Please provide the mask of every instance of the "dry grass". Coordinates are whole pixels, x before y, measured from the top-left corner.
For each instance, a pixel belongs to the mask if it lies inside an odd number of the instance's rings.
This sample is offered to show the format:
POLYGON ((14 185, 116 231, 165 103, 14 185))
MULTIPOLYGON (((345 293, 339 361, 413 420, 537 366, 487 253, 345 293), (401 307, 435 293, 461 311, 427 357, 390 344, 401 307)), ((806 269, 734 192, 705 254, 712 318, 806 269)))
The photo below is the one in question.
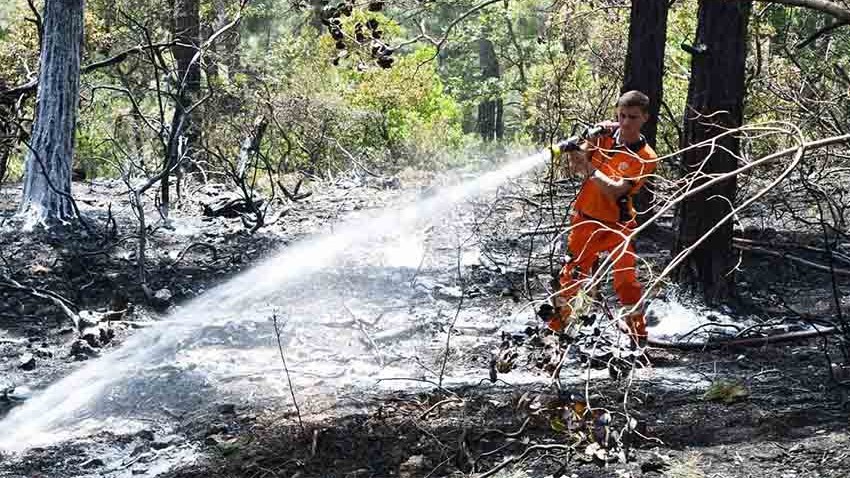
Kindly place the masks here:
POLYGON ((706 478, 706 474, 702 471, 701 464, 702 459, 700 453, 690 453, 683 458, 672 461, 670 467, 664 475, 667 478, 706 478))

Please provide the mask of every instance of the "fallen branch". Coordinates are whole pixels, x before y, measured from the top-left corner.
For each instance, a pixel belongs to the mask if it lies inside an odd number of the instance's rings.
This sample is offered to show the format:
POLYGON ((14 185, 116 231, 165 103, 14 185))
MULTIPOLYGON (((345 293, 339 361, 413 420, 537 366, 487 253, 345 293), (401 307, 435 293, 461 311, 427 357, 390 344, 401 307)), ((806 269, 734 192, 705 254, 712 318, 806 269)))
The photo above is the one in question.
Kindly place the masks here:
POLYGON ((801 340, 829 335, 839 332, 835 326, 821 330, 792 332, 770 336, 736 339, 702 342, 679 342, 659 340, 650 337, 647 342, 652 347, 668 349, 691 350, 710 350, 728 347, 758 347, 766 345, 801 340))
POLYGON ((558 234, 564 231, 569 226, 546 225, 548 226, 542 226, 532 229, 528 229, 519 231, 520 237, 527 236, 545 235, 552 234, 558 234))
POLYGON ((362 334, 366 339, 373 349, 375 353, 376 358, 380 367, 384 367, 383 357, 380 350, 378 346, 371 336, 366 330, 364 326, 362 321, 353 313, 347 305, 343 303, 343 308, 354 321, 362 334))
POLYGON ((210 250, 212 254, 213 261, 218 261, 218 256, 217 249, 209 243, 195 242, 185 247, 180 253, 175 260, 166 266, 167 268, 171 268, 181 261, 185 255, 190 250, 194 248, 198 247, 210 250))
POLYGON ((307 192, 299 194, 299 190, 303 181, 303 178, 300 178, 291 192, 283 185, 281 181, 277 181, 279 187, 282 191, 285 196, 291 201, 296 202, 300 200, 304 199, 312 195, 312 192, 307 192))
POLYGON ((418 419, 422 420, 426 418, 428 414, 440 407, 449 403, 463 402, 463 400, 457 397, 450 397, 440 401, 435 404, 419 415, 418 419))
POLYGON ((477 478, 486 478, 494 475, 511 464, 517 463, 522 461, 532 453, 539 450, 546 451, 552 450, 571 451, 572 447, 568 445, 552 444, 546 445, 533 445, 528 447, 521 455, 510 457, 498 465, 486 472, 479 475, 473 475, 477 478))
POLYGON ((28 342, 28 340, 24 339, 14 339, 0 338, 0 344, 22 345, 28 342))
POLYGON ((58 294, 53 292, 32 287, 27 287, 12 279, 7 277, 6 281, 0 281, 0 287, 5 287, 24 292, 36 297, 49 300, 61 309, 65 315, 71 319, 78 331, 80 328, 80 316, 70 308, 76 306, 70 301, 58 294))
POLYGON ((768 242, 760 241, 739 237, 733 237, 732 242, 750 246, 773 247, 778 247, 792 249, 800 249, 813 252, 832 255, 834 259, 847 264, 850 265, 850 257, 838 251, 803 244, 799 244, 780 242, 768 242))
POLYGON ((488 429, 481 432, 477 438, 477 440, 481 440, 485 436, 489 434, 497 434, 504 438, 516 438, 520 436, 524 433, 525 429, 530 422, 532 417, 527 417, 522 424, 518 430, 514 432, 505 432, 501 430, 497 429, 488 429))
POLYGON ((752 246, 740 243, 733 243, 733 247, 741 250, 778 257, 824 272, 845 276, 850 276, 850 270, 839 268, 831 268, 788 253, 771 250, 757 246, 752 246))

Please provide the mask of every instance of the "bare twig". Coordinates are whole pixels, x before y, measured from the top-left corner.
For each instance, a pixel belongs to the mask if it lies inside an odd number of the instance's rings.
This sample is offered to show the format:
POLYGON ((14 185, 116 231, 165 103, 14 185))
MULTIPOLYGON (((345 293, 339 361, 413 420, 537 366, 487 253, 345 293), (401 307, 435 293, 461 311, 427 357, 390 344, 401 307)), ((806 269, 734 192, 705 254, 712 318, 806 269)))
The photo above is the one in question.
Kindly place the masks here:
POLYGON ((275 331, 277 343, 280 355, 286 376, 293 404, 295 408, 298 421, 302 434, 305 433, 305 428, 303 423, 299 405, 295 393, 291 378, 290 372, 288 368, 284 353, 281 335, 281 330, 277 313, 272 313, 272 319, 275 331))
POLYGON ((513 456, 508 458, 498 465, 497 465, 486 472, 479 475, 473 475, 477 478, 486 478, 494 475, 503 469, 515 463, 521 462, 533 453, 537 451, 550 451, 554 450, 561 451, 572 451, 573 447, 569 445, 551 444, 545 445, 537 444, 527 447, 522 454, 518 456, 513 456))

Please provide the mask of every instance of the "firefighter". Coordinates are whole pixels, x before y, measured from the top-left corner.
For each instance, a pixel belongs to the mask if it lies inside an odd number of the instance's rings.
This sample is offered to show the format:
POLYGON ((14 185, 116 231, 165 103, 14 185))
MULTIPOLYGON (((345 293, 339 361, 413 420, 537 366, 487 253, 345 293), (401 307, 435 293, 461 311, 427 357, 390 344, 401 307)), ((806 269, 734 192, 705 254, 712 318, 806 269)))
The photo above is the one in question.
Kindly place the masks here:
POLYGON ((625 312, 625 324, 634 343, 642 346, 647 336, 643 307, 635 308, 642 295, 642 288, 636 276, 636 256, 631 236, 633 229, 636 225, 633 198, 656 167, 656 154, 641 134, 641 127, 649 118, 649 97, 638 91, 630 91, 621 95, 616 104, 617 122, 605 122, 598 124, 593 135, 582 140, 570 139, 553 148, 553 155, 563 153, 568 160, 570 172, 585 178, 574 204, 568 241, 569 258, 561 270, 559 280, 561 289, 554 298, 554 313, 549 317, 548 327, 557 332, 563 331, 573 317, 571 301, 582 287, 588 285, 593 266, 601 252, 608 252, 613 262, 613 285, 625 312))

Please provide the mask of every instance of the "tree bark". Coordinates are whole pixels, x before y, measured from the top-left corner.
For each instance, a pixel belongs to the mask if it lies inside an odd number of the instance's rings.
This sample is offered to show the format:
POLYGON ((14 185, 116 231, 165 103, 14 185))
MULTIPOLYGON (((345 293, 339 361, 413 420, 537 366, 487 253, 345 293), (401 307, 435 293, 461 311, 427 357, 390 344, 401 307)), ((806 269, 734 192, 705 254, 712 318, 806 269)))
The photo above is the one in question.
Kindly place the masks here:
POLYGON ((628 47, 624 70, 625 76, 621 92, 637 90, 649 95, 650 103, 649 107, 650 119, 643 125, 642 132, 653 149, 656 145, 658 118, 663 91, 662 84, 666 38, 667 21, 669 0, 632 0, 628 47))
MULTIPOLYGON (((503 102, 501 98, 488 97, 479 103, 478 112, 478 128, 480 136, 486 141, 501 140, 504 134, 503 117, 503 102)), ((492 78, 500 78, 500 69, 494 45, 491 40, 484 38, 479 38, 479 58, 482 80, 486 81, 492 78)))
MULTIPOLYGON (((696 41, 692 48, 692 69, 685 114, 682 147, 686 147, 711 138, 728 129, 742 125, 745 82, 746 35, 751 2, 730 2, 723 0, 700 0, 696 41)), ((701 293, 710 304, 734 298, 734 257, 732 251, 732 224, 727 222, 686 258, 678 272, 678 279, 701 293)), ((730 211, 735 199, 737 180, 733 177, 682 202, 677 211, 678 232, 676 250, 681 252, 703 235, 730 211)), ((740 141, 733 135, 727 135, 717 141, 716 145, 692 149, 682 154, 683 167, 690 173, 702 169, 692 186, 700 185, 707 180, 706 175, 727 173, 736 167, 740 141)))
POLYGON ((200 89, 201 77, 200 61, 194 58, 200 43, 200 7, 199 0, 173 0, 173 36, 178 44, 172 50, 176 63, 175 108, 172 120, 164 167, 167 172, 161 179, 161 198, 160 207, 163 217, 167 218, 170 204, 170 173, 185 156, 191 157, 200 134, 192 120, 191 115, 187 110, 200 89), (180 143, 185 137, 185 144, 180 143))
POLYGON ((18 214, 27 218, 28 226, 68 221, 74 217, 70 194, 71 188, 71 167, 74 151, 75 132, 79 101, 79 89, 81 58, 83 41, 83 24, 84 0, 46 0, 44 8, 44 36, 40 58, 39 81, 36 110, 36 117, 31 136, 31 148, 27 154, 23 195, 18 214))
MULTIPOLYGON (((662 85, 666 39, 667 19, 669 7, 669 0, 632 0, 630 20, 628 47, 624 71, 624 81, 621 92, 637 90, 647 94, 650 100, 649 110, 650 118, 643 126, 642 132, 650 146, 656 147, 658 118, 663 94, 663 83, 662 85)), ((648 179, 645 185, 634 198, 634 206, 639 212, 648 210, 653 202, 653 197, 651 185, 652 181, 648 179)), ((645 215, 638 214, 637 220, 641 223, 645 215)))
MULTIPOLYGON (((4 181, 8 170, 8 161, 14 144, 13 139, 15 136, 16 125, 12 120, 14 108, 14 102, 1 96, 0 97, 0 185, 4 181)), ((0 79, 0 91, 7 89, 4 82, 0 79)))

